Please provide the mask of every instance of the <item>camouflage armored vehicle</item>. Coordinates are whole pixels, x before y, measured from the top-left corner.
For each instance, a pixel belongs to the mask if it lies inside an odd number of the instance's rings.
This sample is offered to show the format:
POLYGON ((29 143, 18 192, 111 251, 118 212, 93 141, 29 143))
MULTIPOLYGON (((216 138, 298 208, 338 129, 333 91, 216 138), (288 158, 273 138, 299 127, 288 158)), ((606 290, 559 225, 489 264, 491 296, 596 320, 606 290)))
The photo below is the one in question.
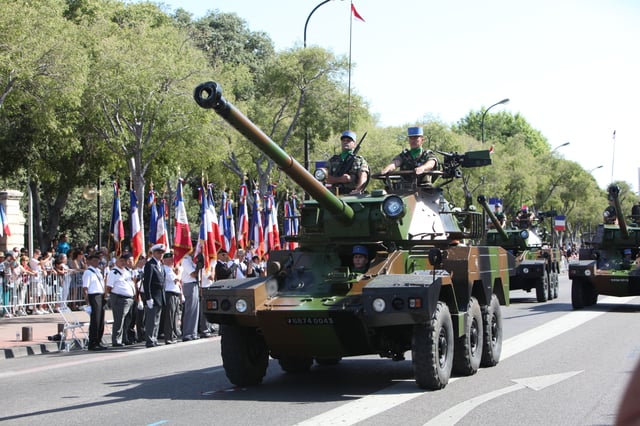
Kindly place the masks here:
MULTIPOLYGON (((387 182, 388 190, 378 189, 366 194, 339 197, 333 194, 225 99, 217 83, 207 82, 195 88, 194 98, 202 108, 211 108, 277 163, 279 167, 312 197, 301 207, 299 247, 294 250, 272 251, 269 255, 266 277, 217 281, 203 292, 204 314, 209 321, 220 324, 223 365, 229 381, 239 386, 259 384, 264 377, 270 356, 278 361, 283 370, 290 373, 308 372, 315 361, 319 365, 336 364, 344 357, 374 354, 397 361, 405 359, 405 352, 411 351, 415 379, 420 388, 441 389, 448 383, 452 370, 464 375, 474 374, 480 366, 492 366, 498 363, 502 345, 502 319, 500 305, 509 303, 510 264, 507 253, 501 247, 470 247, 449 245, 455 240, 479 236, 482 231, 481 214, 468 212, 454 215, 439 186, 418 184, 415 175, 377 176, 387 182), (354 272, 351 266, 353 245, 365 246, 370 259, 365 272, 354 272)), ((448 155, 443 169, 434 174, 445 183, 460 175, 460 168, 491 164, 488 151, 448 155)))
POLYGON ((572 281, 572 305, 574 309, 579 309, 596 304, 599 294, 622 297, 640 295, 640 270, 635 260, 638 255, 638 248, 640 244, 640 228, 637 224, 629 227, 622 212, 619 197, 620 188, 612 184, 608 189, 609 198, 614 201, 617 219, 617 223, 605 224, 598 225, 595 233, 587 240, 582 242, 582 246, 579 251, 579 261, 569 263, 569 277, 572 281))
MULTIPOLYGON (((559 249, 551 238, 547 241, 546 232, 538 232, 543 228, 527 226, 504 228, 493 212, 484 196, 479 196, 478 201, 492 222, 494 228, 487 230, 483 243, 490 246, 499 246, 504 248, 514 260, 516 266, 510 279, 510 290, 523 290, 529 292, 535 289, 537 302, 544 302, 558 297, 559 285, 558 275, 560 271, 561 253, 559 249)), ((537 217, 541 220, 555 216, 555 212, 539 212, 537 217)))

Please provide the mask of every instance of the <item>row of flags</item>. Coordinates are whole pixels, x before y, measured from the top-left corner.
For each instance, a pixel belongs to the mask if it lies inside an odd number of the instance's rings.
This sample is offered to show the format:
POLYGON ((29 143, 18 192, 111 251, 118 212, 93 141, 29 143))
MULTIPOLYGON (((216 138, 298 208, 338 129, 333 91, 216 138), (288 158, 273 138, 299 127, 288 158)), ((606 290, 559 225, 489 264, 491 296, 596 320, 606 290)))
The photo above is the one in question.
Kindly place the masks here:
MULTIPOLYGON (((233 259, 237 249, 253 249, 253 253, 262 258, 272 250, 297 248, 297 242, 281 241, 278 220, 278 206, 275 200, 275 187, 270 185, 264 198, 264 209, 261 205, 260 190, 253 190, 253 202, 250 216, 248 206, 248 186, 243 183, 240 187, 238 199, 238 213, 234 216, 233 201, 226 192, 222 192, 218 215, 211 185, 201 185, 198 190, 198 200, 200 205, 198 241, 194 249, 184 201, 183 179, 179 179, 176 187, 173 249, 175 262, 179 262, 185 255, 194 252, 195 255, 202 254, 207 269, 216 260, 218 251, 224 248, 233 259)), ((167 230, 168 214, 167 200, 163 199, 157 200, 155 191, 151 188, 147 202, 149 213, 149 231, 147 240, 150 245, 163 244, 168 248, 170 244, 167 230)), ((118 183, 114 181, 113 190, 113 204, 110 230, 116 255, 120 256, 125 235, 120 199, 120 189, 118 183)), ((139 206, 135 191, 130 189, 130 200, 131 249, 135 262, 144 252, 144 239, 139 217, 139 206)), ((284 220, 284 236, 297 236, 299 228, 297 201, 294 196, 283 202, 284 220)))

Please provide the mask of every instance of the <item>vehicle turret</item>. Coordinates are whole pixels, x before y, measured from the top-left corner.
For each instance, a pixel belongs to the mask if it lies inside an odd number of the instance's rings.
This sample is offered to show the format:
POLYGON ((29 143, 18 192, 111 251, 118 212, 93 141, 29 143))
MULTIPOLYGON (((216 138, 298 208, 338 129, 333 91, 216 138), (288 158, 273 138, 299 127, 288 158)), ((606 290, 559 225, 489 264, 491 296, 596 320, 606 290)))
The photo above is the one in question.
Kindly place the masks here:
POLYGON ((485 196, 481 195, 476 199, 492 222, 498 232, 502 238, 505 242, 509 240, 509 237, 502 226, 502 225, 494 213, 490 208, 485 196))
POLYGON ((616 185, 610 185, 608 188, 608 194, 610 198, 614 201, 614 205, 616 210, 616 215, 621 236, 625 240, 629 240, 629 233, 625 217, 623 213, 619 197, 620 188, 616 185))

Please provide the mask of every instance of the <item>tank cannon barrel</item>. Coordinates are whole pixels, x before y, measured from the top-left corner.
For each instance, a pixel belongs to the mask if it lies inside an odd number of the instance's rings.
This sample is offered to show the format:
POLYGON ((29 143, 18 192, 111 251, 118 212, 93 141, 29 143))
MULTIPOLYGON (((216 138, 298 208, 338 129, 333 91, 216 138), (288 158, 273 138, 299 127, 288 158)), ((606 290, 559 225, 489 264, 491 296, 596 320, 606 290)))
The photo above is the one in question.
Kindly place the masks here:
POLYGON ((233 127, 237 130, 277 164, 283 171, 323 207, 333 214, 338 220, 349 222, 353 220, 354 213, 350 206, 332 193, 320 182, 315 179, 306 169, 274 142, 234 106, 222 96, 222 88, 216 82, 207 82, 196 86, 194 93, 194 99, 200 107, 213 110, 233 127))
POLYGON ((509 237, 505 231, 501 224, 495 215, 491 210, 484 195, 480 195, 477 199, 487 215, 488 215, 492 222, 504 241, 508 241, 509 237))
POLYGON ((608 188, 608 192, 609 196, 614 202, 616 211, 616 215, 620 229, 623 239, 629 239, 629 233, 620 202, 619 197, 620 188, 616 185, 610 185, 608 188))

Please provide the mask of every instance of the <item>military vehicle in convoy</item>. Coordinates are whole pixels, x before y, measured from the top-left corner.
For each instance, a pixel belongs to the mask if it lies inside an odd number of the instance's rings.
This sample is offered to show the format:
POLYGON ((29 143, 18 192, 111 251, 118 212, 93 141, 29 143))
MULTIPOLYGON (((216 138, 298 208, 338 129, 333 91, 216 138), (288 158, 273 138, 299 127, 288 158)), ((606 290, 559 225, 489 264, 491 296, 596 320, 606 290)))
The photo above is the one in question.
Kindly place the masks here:
POLYGON ((405 353, 410 350, 416 383, 424 389, 441 389, 448 383, 452 370, 463 375, 473 375, 480 366, 495 366, 499 361, 503 339, 501 306, 509 303, 509 281, 512 265, 506 252, 501 247, 470 247, 451 244, 464 239, 479 237, 483 229, 479 212, 454 213, 444 196, 441 186, 460 176, 460 168, 489 165, 491 161, 487 151, 446 155, 441 170, 432 173, 442 182, 440 186, 419 183, 414 173, 406 172, 375 176, 385 181, 387 188, 360 195, 336 196, 227 101, 216 83, 208 82, 195 88, 194 98, 202 108, 211 108, 274 161, 285 173, 312 197, 302 205, 300 216, 299 248, 269 252, 267 277, 222 280, 203 290, 204 314, 209 321, 220 325, 223 366, 229 381, 238 386, 254 385, 262 382, 271 355, 286 373, 309 372, 315 360, 318 365, 337 364, 344 357, 374 354, 397 361, 405 359, 405 353), (370 261, 364 273, 353 272, 351 265, 353 245, 366 246, 370 261))
MULTIPOLYGON (((510 290, 523 290, 529 292, 535 289, 537 302, 544 302, 558 297, 560 268, 562 257, 560 250, 555 242, 546 232, 540 232, 539 223, 534 227, 529 225, 504 227, 491 209, 485 196, 478 196, 478 201, 494 226, 487 231, 482 243, 491 246, 499 246, 504 248, 514 260, 516 266, 510 280, 510 290)), ((554 211, 549 212, 538 212, 537 217, 539 221, 556 216, 554 211)))
POLYGON ((583 241, 579 251, 579 261, 569 263, 568 273, 572 283, 571 295, 573 309, 580 309, 596 304, 599 294, 622 297, 640 295, 640 270, 635 260, 638 255, 638 248, 640 244, 640 228, 635 220, 630 227, 622 211, 619 198, 619 186, 611 185, 608 189, 609 199, 614 202, 617 223, 604 223, 597 226, 596 232, 583 241))

